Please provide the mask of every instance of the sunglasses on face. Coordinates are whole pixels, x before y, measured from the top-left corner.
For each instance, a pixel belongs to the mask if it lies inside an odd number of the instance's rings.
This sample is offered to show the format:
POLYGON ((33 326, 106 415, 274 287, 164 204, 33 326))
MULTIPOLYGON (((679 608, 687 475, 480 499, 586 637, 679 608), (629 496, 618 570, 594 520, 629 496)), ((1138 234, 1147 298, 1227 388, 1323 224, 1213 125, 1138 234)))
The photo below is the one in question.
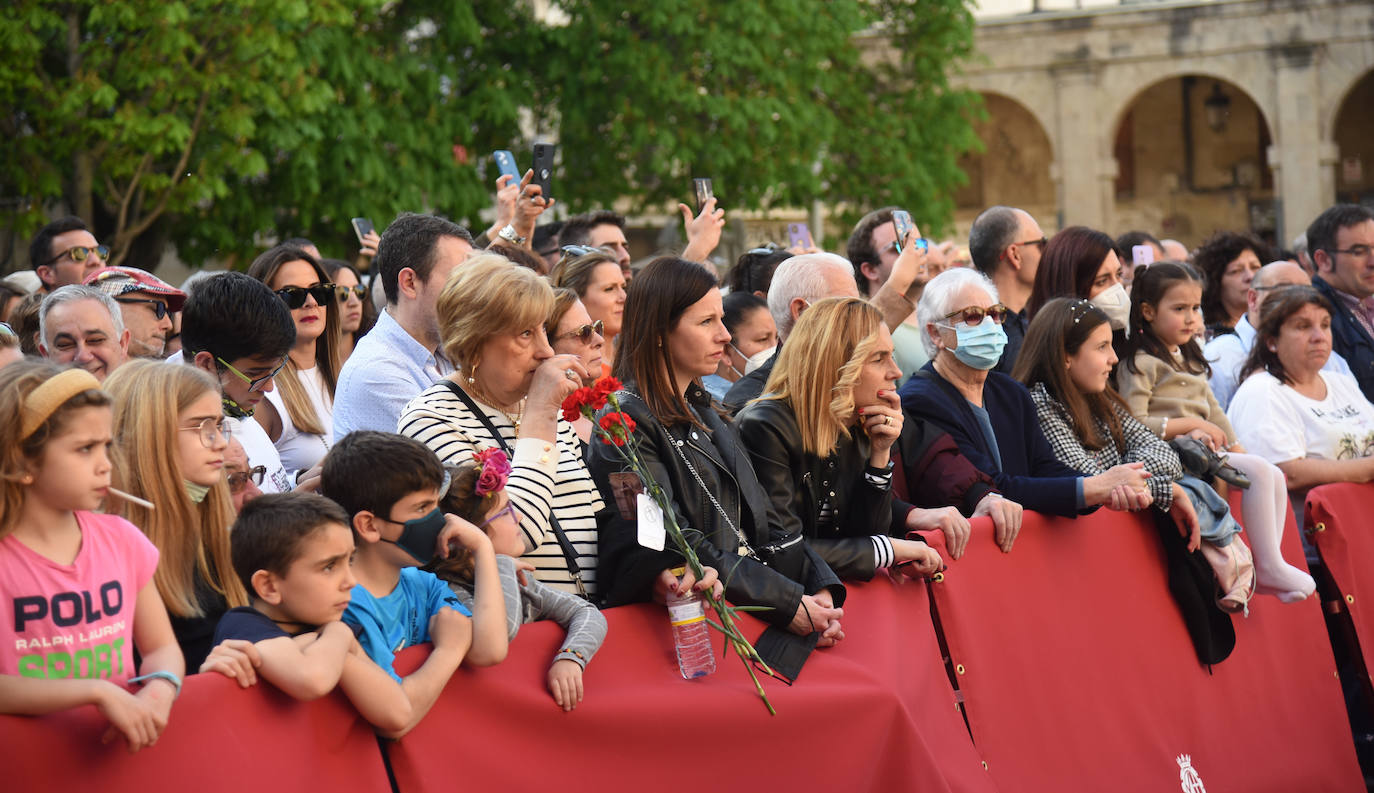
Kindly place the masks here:
POLYGON ((324 306, 335 294, 336 286, 332 284, 318 284, 314 286, 306 287, 290 286, 275 290, 276 294, 283 300, 288 308, 292 310, 298 309, 305 305, 307 296, 313 297, 318 306, 324 306))
POLYGON ((161 301, 149 299, 127 298, 115 298, 116 302, 123 304, 147 304, 151 306, 157 320, 161 321, 167 317, 170 313, 166 304, 161 301))
POLYGON ((351 287, 341 286, 335 286, 337 298, 339 302, 344 303, 349 299, 350 293, 355 296, 360 300, 365 300, 369 289, 364 285, 359 284, 351 287))
POLYGON ((1048 242, 1047 238, 1042 236, 1040 239, 1013 243, 1013 245, 1033 245, 1037 247, 1041 253, 1043 253, 1048 242))
POLYGON ((559 335, 554 338, 555 342, 568 338, 577 338, 581 343, 585 344, 590 343, 593 334, 603 335, 604 324, 602 320, 597 320, 589 324, 584 324, 568 332, 559 335))
POLYGON ((94 247, 82 246, 75 246, 55 256, 44 264, 44 266, 49 265, 61 259, 65 256, 69 256, 73 262, 81 262, 85 260, 94 252, 101 260, 108 260, 109 252, 109 248, 104 245, 98 245, 94 247))
POLYGON ((961 321, 970 326, 980 325, 985 317, 991 317, 996 324, 1002 324, 1010 311, 1005 305, 999 303, 987 308, 975 306, 970 306, 948 314, 942 318, 947 321, 954 320, 952 324, 956 325, 961 321))
POLYGON ((249 470, 228 473, 227 480, 231 494, 237 494, 245 490, 250 480, 256 485, 260 485, 263 481, 266 471, 266 466, 260 465, 249 470))

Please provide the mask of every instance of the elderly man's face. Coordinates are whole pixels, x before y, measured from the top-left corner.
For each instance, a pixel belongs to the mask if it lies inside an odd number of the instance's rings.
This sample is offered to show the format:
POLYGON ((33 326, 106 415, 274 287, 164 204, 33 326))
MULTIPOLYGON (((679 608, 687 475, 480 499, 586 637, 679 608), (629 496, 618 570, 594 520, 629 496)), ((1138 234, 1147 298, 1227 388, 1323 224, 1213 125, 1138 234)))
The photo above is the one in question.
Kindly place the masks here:
POLYGON ((224 456, 224 468, 226 475, 230 480, 231 497, 236 512, 241 510, 244 504, 260 496, 262 492, 253 480, 246 452, 238 440, 232 438, 224 456))
POLYGON ((46 334, 41 346, 43 356, 60 363, 75 363, 93 374, 101 381, 126 360, 129 335, 127 330, 121 334, 116 333, 113 319, 103 303, 93 298, 60 303, 50 308, 45 322, 46 334))
POLYGON ((133 292, 116 299, 120 305, 123 321, 130 334, 129 354, 133 357, 163 358, 165 354, 167 341, 173 329, 173 316, 166 310, 167 302, 163 297, 141 292, 133 292), (162 305, 162 318, 158 318, 158 308, 156 304, 162 305))

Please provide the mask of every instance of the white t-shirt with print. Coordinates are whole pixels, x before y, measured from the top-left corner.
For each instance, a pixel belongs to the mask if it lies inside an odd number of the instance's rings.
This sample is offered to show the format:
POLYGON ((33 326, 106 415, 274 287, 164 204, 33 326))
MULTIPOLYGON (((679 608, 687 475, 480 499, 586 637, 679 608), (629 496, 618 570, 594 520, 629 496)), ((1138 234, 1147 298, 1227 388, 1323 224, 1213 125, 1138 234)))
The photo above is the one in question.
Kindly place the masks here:
POLYGON ((1364 396, 1355 380, 1350 376, 1323 371, 1318 374, 1325 383, 1327 392, 1325 399, 1315 400, 1302 395, 1267 372, 1257 372, 1243 382, 1233 398, 1227 414, 1238 436, 1249 453, 1259 455, 1274 464, 1307 457, 1334 460, 1344 460, 1374 456, 1374 406, 1364 396))

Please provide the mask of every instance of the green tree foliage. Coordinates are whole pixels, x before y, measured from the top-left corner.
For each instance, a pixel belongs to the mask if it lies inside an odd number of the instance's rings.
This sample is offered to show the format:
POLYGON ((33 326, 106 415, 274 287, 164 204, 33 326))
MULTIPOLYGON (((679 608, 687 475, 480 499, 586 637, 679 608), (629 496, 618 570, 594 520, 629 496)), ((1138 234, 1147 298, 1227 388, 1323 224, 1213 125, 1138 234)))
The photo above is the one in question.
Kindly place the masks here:
POLYGON ((944 74, 970 48, 972 21, 961 0, 763 0, 753 3, 716 3, 703 0, 553 0, 551 15, 536 21, 527 2, 404 0, 77 1, 18 0, 0 19, 0 210, 16 233, 26 237, 60 206, 91 220, 119 259, 154 252, 169 239, 192 264, 212 256, 251 255, 268 238, 304 234, 337 251, 349 245, 348 218, 363 214, 382 227, 400 210, 432 210, 472 223, 492 199, 490 151, 509 147, 526 168, 533 140, 557 140, 561 157, 553 195, 574 210, 628 198, 643 209, 686 198, 692 176, 710 176, 729 207, 805 206, 815 197, 857 213, 883 203, 902 203, 926 225, 939 225, 953 210, 947 195, 960 178, 956 157, 975 144, 969 124, 971 96, 948 89, 944 74))

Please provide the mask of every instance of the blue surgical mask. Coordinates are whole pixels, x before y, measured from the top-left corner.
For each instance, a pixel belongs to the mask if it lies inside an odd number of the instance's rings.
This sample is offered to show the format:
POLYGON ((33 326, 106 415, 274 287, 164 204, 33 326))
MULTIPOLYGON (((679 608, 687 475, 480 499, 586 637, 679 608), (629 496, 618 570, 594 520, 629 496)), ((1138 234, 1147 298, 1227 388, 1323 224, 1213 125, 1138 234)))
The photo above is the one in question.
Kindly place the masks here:
POLYGON ((985 317, 979 325, 971 327, 962 321, 955 326, 957 348, 952 351, 956 359, 974 369, 986 371, 996 366, 1007 342, 1007 336, 1002 326, 989 317, 985 317))
POLYGON ((398 539, 394 541, 388 540, 383 541, 391 542, 406 551, 422 565, 428 563, 435 557, 438 539, 446 524, 446 517, 437 506, 434 510, 422 517, 406 521, 402 524, 403 529, 398 539))

